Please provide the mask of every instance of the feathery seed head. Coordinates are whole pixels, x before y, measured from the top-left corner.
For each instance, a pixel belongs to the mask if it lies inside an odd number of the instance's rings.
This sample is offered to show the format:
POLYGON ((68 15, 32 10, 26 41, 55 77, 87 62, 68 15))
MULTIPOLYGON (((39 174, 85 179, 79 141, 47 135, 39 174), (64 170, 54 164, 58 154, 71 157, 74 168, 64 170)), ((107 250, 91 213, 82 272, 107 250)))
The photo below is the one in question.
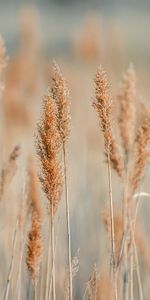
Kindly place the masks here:
POLYGON ((123 166, 122 161, 117 143, 113 135, 112 128, 112 120, 111 116, 112 110, 112 102, 110 94, 110 90, 106 74, 102 67, 99 67, 96 74, 95 81, 95 99, 93 103, 94 106, 98 114, 99 119, 102 131, 104 136, 105 150, 106 157, 107 157, 109 153, 112 166, 121 178, 122 176, 123 170, 123 166))
POLYGON ((69 92, 66 81, 62 74, 58 65, 54 62, 53 69, 53 79, 52 77, 53 83, 52 90, 53 98, 55 99, 57 107, 57 115, 59 132, 62 140, 63 144, 65 144, 69 137, 70 131, 70 109, 69 92))
POLYGON ((120 95, 119 93, 118 98, 120 105, 120 113, 119 118, 120 132, 124 149, 125 151, 126 156, 128 157, 129 153, 130 153, 134 138, 134 134, 135 116, 135 106, 136 86, 136 76, 134 68, 132 64, 131 63, 126 73, 123 78, 120 90, 120 95))
POLYGON ((36 285, 39 275, 40 263, 41 263, 43 248, 42 241, 41 222, 37 212, 35 211, 34 210, 32 217, 32 224, 31 229, 28 236, 27 252, 26 261, 29 271, 34 282, 36 285))
POLYGON ((38 126, 38 135, 37 152, 39 156, 41 164, 41 173, 40 180, 44 191, 46 195, 48 200, 49 206, 53 205, 54 214, 57 210, 58 206, 61 196, 63 183, 62 167, 59 159, 60 153, 62 146, 61 140, 58 128, 57 117, 57 109, 56 104, 49 92, 44 99, 43 118, 41 122, 38 126))

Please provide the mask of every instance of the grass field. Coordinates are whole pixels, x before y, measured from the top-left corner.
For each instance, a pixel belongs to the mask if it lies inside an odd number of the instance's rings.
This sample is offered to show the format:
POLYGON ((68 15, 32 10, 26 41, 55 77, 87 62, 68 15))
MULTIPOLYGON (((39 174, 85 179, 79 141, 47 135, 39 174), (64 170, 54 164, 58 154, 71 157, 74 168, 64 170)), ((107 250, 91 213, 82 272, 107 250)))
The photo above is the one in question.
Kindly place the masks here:
POLYGON ((74 7, 63 8, 58 6, 44 7, 24 7, 20 5, 8 10, 4 5, 0 11, 0 27, 1 31, 0 48, 0 90, 1 94, 0 117, 0 139, 1 143, 0 154, 1 179, 0 186, 0 264, 1 268, 0 279, 0 299, 71 300, 100 300, 113 299, 117 300, 149 299, 150 261, 150 233, 149 216, 150 212, 149 161, 150 125, 149 95, 149 59, 150 41, 148 37, 149 19, 148 12, 118 8, 111 11, 103 8, 98 11, 74 7))

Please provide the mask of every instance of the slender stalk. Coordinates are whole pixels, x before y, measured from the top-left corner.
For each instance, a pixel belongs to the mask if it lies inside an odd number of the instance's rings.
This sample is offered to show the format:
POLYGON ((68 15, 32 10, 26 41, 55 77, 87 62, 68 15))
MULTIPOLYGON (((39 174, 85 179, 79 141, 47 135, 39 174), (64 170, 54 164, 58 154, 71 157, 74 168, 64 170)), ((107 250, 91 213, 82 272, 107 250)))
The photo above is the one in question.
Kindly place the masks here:
POLYGON ((135 233, 136 223, 138 212, 138 210, 140 202, 141 198, 140 200, 140 196, 141 184, 139 188, 138 199, 136 205, 134 214, 133 219, 133 220, 132 224, 130 219, 130 230, 131 240, 132 254, 132 256, 134 251, 135 263, 136 261, 136 269, 137 279, 139 294, 140 300, 142 300, 144 299, 143 294, 142 283, 140 271, 139 267, 139 263, 138 258, 137 249, 135 241, 135 233))
POLYGON ((87 299, 85 298, 87 293, 88 288, 87 284, 83 295, 82 300, 83 300, 87 299))
POLYGON ((129 295, 128 291, 129 287, 129 282, 128 265, 128 251, 127 247, 128 225, 128 204, 127 200, 128 194, 128 179, 129 161, 127 158, 126 163, 125 180, 124 196, 123 201, 123 227, 125 239, 123 248, 124 266, 125 269, 124 272, 125 279, 124 284, 126 298, 124 299, 128 299, 129 295))
POLYGON ((48 244, 48 253, 47 266, 46 279, 45 294, 45 300, 48 300, 49 294, 49 281, 51 262, 51 222, 49 218, 49 226, 48 233, 49 231, 48 244))
POLYGON ((63 144, 63 150, 64 164, 64 168, 65 186, 65 191, 66 209, 66 213, 67 229, 67 233, 68 251, 68 256, 69 274, 69 299, 72 300, 73 298, 72 278, 72 266, 71 249, 71 236, 70 219, 70 209, 68 193, 68 185, 67 176, 66 159, 66 151, 64 143, 63 144))
POLYGON ((114 209, 113 205, 112 190, 112 181, 111 170, 110 159, 109 148, 108 146, 108 151, 107 155, 108 159, 108 173, 109 189, 109 197, 110 213, 111 229, 111 266, 112 264, 114 270, 116 262, 115 255, 115 238, 114 221, 114 209))
POLYGON ((140 300, 144 300, 143 292, 142 283, 140 271, 139 266, 139 264, 137 250, 135 242, 135 239, 133 243, 134 247, 134 252, 136 264, 136 270, 137 278, 139 293, 139 298, 140 300))
MULTIPOLYGON (((51 273, 49 277, 50 277, 49 280, 49 284, 50 282, 49 287, 49 297, 50 297, 52 289, 52 279, 53 275, 54 263, 56 255, 56 250, 58 238, 58 234, 59 233, 55 234, 55 247, 54 251, 55 251, 53 264, 51 269, 51 273)), ((59 224, 60 218, 61 217, 59 217, 57 225, 59 224)))
POLYGON ((130 300, 133 300, 134 299, 133 290, 133 245, 131 245, 131 249, 130 252, 131 250, 130 257, 130 300))
MULTIPOLYGON (((129 276, 128 263, 127 263, 124 271, 123 282, 123 299, 125 300, 129 300, 129 276)), ((127 243, 125 243, 124 250, 125 254, 125 258, 126 262, 128 262, 128 258, 127 247, 127 243)))
MULTIPOLYGON (((136 269, 137 279, 139 294, 139 299, 142 300, 144 299, 143 293, 142 284, 141 276, 139 266, 138 256, 137 249, 135 241, 134 232, 135 234, 135 224, 136 220, 134 218, 134 221, 132 225, 130 221, 131 238, 132 242, 131 247, 133 248, 134 254, 136 265, 136 269)), ((135 214, 137 217, 137 212, 135 214)))
POLYGON ((41 299, 42 298, 44 293, 43 286, 43 280, 45 280, 45 277, 43 273, 44 273, 43 270, 43 265, 42 263, 40 270, 40 275, 39 290, 39 298, 41 299))
POLYGON ((37 282, 35 282, 34 287, 34 300, 38 300, 38 290, 37 285, 38 287, 37 282))
POLYGON ((116 260, 115 243, 115 237, 114 220, 114 209, 113 205, 112 190, 112 181, 111 170, 110 157, 109 146, 108 149, 107 153, 108 163, 108 172, 109 190, 109 196, 110 212, 111 230, 111 266, 114 268, 110 270, 113 270, 114 289, 115 293, 115 300, 119 299, 118 298, 117 283, 116 265, 116 260))
MULTIPOLYGON (((55 300, 56 300, 56 293, 55 278, 55 238, 54 223, 54 217, 53 204, 52 202, 51 209, 51 248, 52 248, 51 263, 52 267, 53 265, 52 270, 52 299, 55 300)), ((50 295, 51 297, 50 293, 48 299, 50 300, 50 295)))
POLYGON ((16 244, 17 240, 17 236, 18 222, 18 216, 17 219, 15 226, 13 238, 13 247, 11 261, 9 269, 7 281, 5 293, 4 298, 4 300, 8 300, 9 292, 10 288, 10 284, 12 276, 13 269, 14 265, 14 259, 16 244))

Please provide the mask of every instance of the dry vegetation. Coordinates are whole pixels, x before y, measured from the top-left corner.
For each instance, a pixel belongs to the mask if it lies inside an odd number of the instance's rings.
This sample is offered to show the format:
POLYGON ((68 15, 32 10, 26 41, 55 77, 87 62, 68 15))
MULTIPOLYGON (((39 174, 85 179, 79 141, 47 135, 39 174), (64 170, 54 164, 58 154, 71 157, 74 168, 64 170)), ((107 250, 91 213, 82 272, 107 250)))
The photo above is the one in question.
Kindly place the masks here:
POLYGON ((101 44, 98 40, 98 30, 95 22, 90 19, 74 52, 87 71, 87 61, 90 66, 88 75, 95 90, 89 89, 89 79, 83 88, 82 75, 69 64, 66 68, 67 82, 56 61, 48 66, 47 59, 41 54, 41 47, 33 11, 29 14, 28 10, 24 12, 22 36, 22 44, 16 56, 8 58, 3 37, 0 38, 0 86, 1 108, 1 162, 0 185, 1 235, 0 254, 1 264, 0 287, 0 299, 17 299, 54 300, 58 299, 71 300, 75 299, 90 300, 120 300, 149 299, 148 273, 150 269, 150 241, 148 236, 145 217, 141 207, 142 199, 150 196, 144 182, 149 176, 148 167, 149 161, 150 131, 150 109, 145 103, 138 112, 137 95, 139 91, 136 84, 136 73, 134 65, 130 64, 115 94, 110 85, 108 77, 102 66, 98 67, 94 78, 93 68, 101 58, 101 44), (89 92, 91 101, 82 103, 73 101, 81 92, 83 99, 89 92), (77 231, 82 231, 82 227, 86 229, 80 242, 77 238, 77 231), (93 222, 97 215, 98 210, 98 228, 93 222), (30 18, 33 22, 29 26, 26 20, 30 18), (83 206, 83 200, 87 201, 87 207, 83 206), (82 257, 77 249, 81 247, 82 257), (83 161, 86 166, 83 174, 83 161), (100 145, 98 140, 105 140, 100 145), (87 90, 83 97, 83 89, 87 90), (76 159, 81 155, 82 159, 76 159))

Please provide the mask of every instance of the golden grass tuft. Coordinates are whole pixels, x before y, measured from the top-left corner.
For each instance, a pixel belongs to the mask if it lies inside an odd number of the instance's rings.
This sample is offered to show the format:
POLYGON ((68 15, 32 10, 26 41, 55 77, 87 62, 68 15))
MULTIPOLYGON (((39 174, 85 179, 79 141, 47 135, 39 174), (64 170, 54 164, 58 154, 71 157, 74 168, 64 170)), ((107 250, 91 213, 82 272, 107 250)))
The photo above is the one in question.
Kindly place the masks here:
POLYGON ((30 157, 29 164, 29 190, 28 195, 30 206, 31 218, 32 225, 31 223, 31 228, 28 235, 27 249, 26 262, 30 273, 35 285, 36 285, 38 280, 40 269, 40 265, 42 257, 43 250, 42 231, 42 216, 43 216, 41 204, 40 199, 39 188, 38 183, 38 179, 35 166, 34 160, 30 157))
POLYGON ((126 156, 127 160, 131 150, 134 141, 134 137, 135 117, 135 106, 136 86, 136 76, 133 65, 131 63, 126 73, 123 78, 121 86, 119 96, 118 94, 118 99, 120 106, 119 122, 120 130, 122 141, 126 156))
POLYGON ((62 145, 58 128, 57 117, 57 109, 56 104, 51 95, 49 91, 45 96, 44 101, 43 114, 43 118, 38 126, 38 135, 37 152, 40 160, 41 166, 41 171, 40 180, 44 191, 47 197, 49 205, 49 210, 52 205, 55 214, 57 210, 62 192, 63 180, 62 166, 59 157, 62 145))
POLYGON ((69 96, 69 92, 66 81, 61 72, 59 67, 55 62, 53 66, 52 87, 52 94, 57 106, 57 116, 59 132, 62 140, 63 145, 64 144, 66 144, 68 138, 70 133, 70 107, 69 96))
POLYGON ((32 224, 31 229, 28 235, 27 249, 27 253, 26 260, 29 271, 34 282, 36 285, 39 276, 41 259, 42 259, 43 248, 42 241, 41 220, 36 210, 34 210, 32 214, 32 224))
POLYGON ((104 136, 105 150, 106 158, 109 150, 110 158, 110 160, 113 168, 121 178, 123 174, 123 164, 122 160, 116 140, 113 134, 112 121, 112 102, 110 94, 110 89, 105 71, 100 67, 99 67, 96 74, 95 81, 95 99, 93 103, 94 106, 98 114, 99 119, 102 130, 104 136))

